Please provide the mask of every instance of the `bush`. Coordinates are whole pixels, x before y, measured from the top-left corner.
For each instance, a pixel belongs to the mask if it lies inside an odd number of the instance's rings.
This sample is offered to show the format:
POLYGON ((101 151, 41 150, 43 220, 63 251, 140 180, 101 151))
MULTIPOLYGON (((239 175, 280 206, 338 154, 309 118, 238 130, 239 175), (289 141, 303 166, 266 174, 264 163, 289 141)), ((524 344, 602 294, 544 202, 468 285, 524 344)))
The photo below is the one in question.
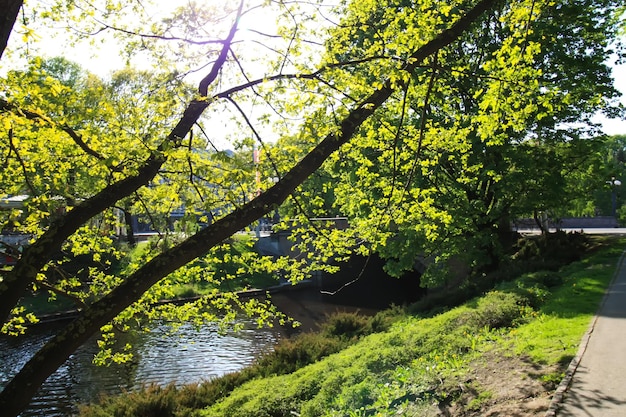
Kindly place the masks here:
POLYGON ((354 343, 360 338, 367 335, 387 330, 393 322, 400 314, 400 309, 396 308, 379 313, 374 316, 365 316, 357 313, 339 312, 327 316, 326 320, 322 323, 319 332, 303 333, 289 339, 285 339, 275 347, 273 351, 266 354, 259 358, 253 367, 259 375, 277 375, 289 373, 339 351, 354 343))
POLYGON ((477 301, 475 309, 468 311, 457 318, 459 326, 469 326, 475 328, 482 328, 495 329, 507 327, 511 327, 519 322, 529 304, 528 300, 524 297, 516 293, 497 291, 491 291, 477 301))
POLYGON ((336 337, 342 339, 352 339, 370 333, 369 325, 371 321, 371 318, 355 313, 342 312, 327 316, 326 320, 322 325, 320 331, 323 335, 331 338, 336 337))
POLYGON ((557 269, 561 266, 581 259, 584 254, 589 252, 592 245, 590 239, 585 235, 581 233, 567 233, 563 231, 556 231, 558 232, 543 234, 538 236, 528 237, 519 240, 517 244, 517 250, 513 257, 514 260, 523 261, 531 264, 538 264, 534 269, 557 269))
POLYGON ((480 294, 478 290, 475 286, 465 285, 455 288, 444 288, 437 290, 433 290, 426 296, 420 300, 408 306, 407 311, 410 314, 420 315, 422 317, 431 317, 446 311, 454 307, 458 306, 480 294))
POLYGON ((509 281, 499 284, 497 289, 514 293, 524 298, 530 307, 537 308, 542 305, 547 298, 552 293, 549 289, 562 284, 563 278, 559 273, 551 271, 540 271, 525 274, 513 281, 509 281))
POLYGON ((303 333, 291 339, 285 339, 275 347, 273 351, 263 355, 259 358, 253 366, 254 371, 262 376, 279 375, 290 373, 302 367, 317 361, 322 358, 345 348, 349 343, 336 337, 329 337, 319 333, 303 333))
POLYGON ((81 415, 88 415, 94 417, 170 417, 174 415, 174 410, 177 403, 177 388, 172 385, 162 388, 155 385, 152 385, 138 392, 129 393, 124 396, 105 397, 101 400, 101 404, 96 407, 81 407, 79 411, 81 415))

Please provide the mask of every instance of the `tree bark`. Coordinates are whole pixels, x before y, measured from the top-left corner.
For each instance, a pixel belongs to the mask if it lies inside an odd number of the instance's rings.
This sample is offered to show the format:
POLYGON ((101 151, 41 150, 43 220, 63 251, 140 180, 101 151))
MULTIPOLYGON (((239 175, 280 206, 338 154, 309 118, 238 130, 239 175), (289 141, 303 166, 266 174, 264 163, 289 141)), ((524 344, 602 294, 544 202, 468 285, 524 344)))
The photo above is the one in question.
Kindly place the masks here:
MULTIPOLYGON (((28 404, 39 387, 71 354, 100 328, 141 297, 143 293, 162 278, 194 259, 204 254, 242 228, 275 209, 336 150, 351 139, 356 131, 394 92, 403 88, 402 83, 387 81, 352 110, 340 124, 340 130, 326 137, 276 184, 240 208, 205 228, 183 242, 156 257, 125 279, 123 283, 106 296, 85 309, 78 318, 63 329, 26 363, 20 371, 8 384, 0 394, 0 407, 6 417, 17 416, 28 404)), ((403 69, 411 73, 429 56, 453 42, 464 32, 485 12, 495 7, 499 0, 481 0, 453 25, 416 51, 403 69)))
POLYGON ((2 57, 3 53, 7 46, 9 38, 16 20, 19 12, 23 4, 23 0, 0 0, 0 8, 3 12, 0 16, 0 58, 2 57))
POLYGON ((133 223, 133 219, 132 215, 130 211, 125 208, 123 211, 125 227, 126 227, 126 241, 131 247, 135 247, 137 243, 134 233, 133 223))

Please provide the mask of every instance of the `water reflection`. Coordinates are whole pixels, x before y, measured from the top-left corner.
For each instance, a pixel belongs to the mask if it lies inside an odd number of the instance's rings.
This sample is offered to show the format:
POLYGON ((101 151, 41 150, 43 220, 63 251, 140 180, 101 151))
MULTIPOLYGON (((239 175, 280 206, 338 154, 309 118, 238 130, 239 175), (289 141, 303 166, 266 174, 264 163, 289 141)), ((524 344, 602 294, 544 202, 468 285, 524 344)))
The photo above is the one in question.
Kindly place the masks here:
MULTIPOLYGON (((82 346, 61 368, 46 381, 28 409, 21 417, 32 417, 36 416, 57 417, 70 416, 76 409, 74 404, 94 401, 101 393, 118 393, 153 383, 161 385, 172 383, 179 385, 208 379, 238 370, 251 363, 256 356, 272 347, 280 336, 277 330, 257 329, 250 323, 244 323, 244 330, 219 336, 215 326, 210 324, 198 329, 190 325, 185 325, 173 335, 167 326, 157 326, 150 333, 142 334, 133 341, 135 360, 132 364, 97 367, 92 364, 93 356, 97 349, 95 339, 82 346)), ((0 338, 0 385, 4 385, 55 331, 49 326, 38 326, 30 337, 15 339, 0 338)))

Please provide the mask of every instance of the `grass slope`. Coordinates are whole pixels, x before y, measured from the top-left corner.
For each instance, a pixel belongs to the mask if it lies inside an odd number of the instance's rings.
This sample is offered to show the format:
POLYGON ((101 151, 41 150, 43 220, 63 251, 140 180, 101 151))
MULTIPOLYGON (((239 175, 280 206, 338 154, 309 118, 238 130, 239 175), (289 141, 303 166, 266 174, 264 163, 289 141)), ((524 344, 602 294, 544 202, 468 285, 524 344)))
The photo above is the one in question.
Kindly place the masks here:
POLYGON ((456 402, 465 406, 455 408, 457 415, 468 415, 493 401, 493 393, 468 384, 467 377, 473 364, 481 363, 480 358, 496 351, 498 356, 521 357, 533 364, 533 373, 527 376, 549 384, 558 381, 568 363, 575 354, 580 340, 597 308, 612 277, 625 243, 621 240, 582 261, 567 266, 558 273, 551 272, 528 274, 512 282, 502 284, 496 289, 464 305, 430 318, 408 316, 386 332, 367 336, 356 344, 291 374, 254 380, 236 389, 229 395, 208 408, 195 412, 199 416, 373 416, 410 415, 421 416, 436 415, 456 402), (472 399, 463 398, 467 392, 472 392, 472 399))
POLYGON ((586 258, 554 272, 549 271, 529 273, 507 282, 460 306, 441 313, 398 314, 398 310, 376 317, 373 322, 361 323, 357 317, 343 317, 330 324, 322 335, 304 335, 299 339, 291 340, 251 368, 205 383, 182 388, 166 387, 106 399, 101 404, 82 409, 82 416, 156 416, 254 417, 301 416, 457 416, 514 415, 521 417, 543 415, 552 391, 559 382, 605 292, 626 243, 626 239, 604 239, 602 248, 586 258), (389 317, 396 321, 389 326, 389 317))

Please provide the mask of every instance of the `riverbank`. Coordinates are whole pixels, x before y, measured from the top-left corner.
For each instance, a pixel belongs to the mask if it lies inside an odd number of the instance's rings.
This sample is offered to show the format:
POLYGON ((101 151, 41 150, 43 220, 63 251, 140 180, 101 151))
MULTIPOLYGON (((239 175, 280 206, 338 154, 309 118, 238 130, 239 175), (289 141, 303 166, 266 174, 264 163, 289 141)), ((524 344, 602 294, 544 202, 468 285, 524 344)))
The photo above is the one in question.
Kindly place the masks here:
MULTIPOLYGON (((209 399, 206 393, 221 380, 185 388, 185 405, 173 388, 166 388, 171 408, 169 412, 142 415, 246 416, 289 415, 316 416, 329 415, 377 415, 462 416, 513 415, 524 417, 545 415, 551 396, 576 352, 580 340, 604 293, 626 242, 613 238, 597 252, 556 272, 545 271, 526 274, 513 281, 506 281, 479 297, 449 310, 426 313, 417 305, 402 312, 388 329, 364 336, 355 336, 349 347, 285 375, 271 373, 231 387, 222 394, 209 399)), ((127 398, 109 399, 101 406, 85 410, 83 416, 115 416, 114 407, 144 405, 149 397, 153 405, 164 401, 155 390, 151 395, 140 394, 127 398)))

